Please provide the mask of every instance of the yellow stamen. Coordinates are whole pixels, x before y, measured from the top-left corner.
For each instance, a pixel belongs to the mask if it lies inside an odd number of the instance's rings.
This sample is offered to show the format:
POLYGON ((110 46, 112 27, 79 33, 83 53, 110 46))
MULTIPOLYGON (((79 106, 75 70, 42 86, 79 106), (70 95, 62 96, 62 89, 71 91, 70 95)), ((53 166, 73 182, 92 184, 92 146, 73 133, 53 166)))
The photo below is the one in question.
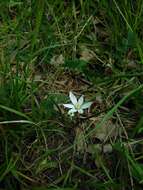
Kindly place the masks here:
POLYGON ((76 105, 75 103, 75 109, 79 110, 81 106, 81 105, 77 103, 76 105))

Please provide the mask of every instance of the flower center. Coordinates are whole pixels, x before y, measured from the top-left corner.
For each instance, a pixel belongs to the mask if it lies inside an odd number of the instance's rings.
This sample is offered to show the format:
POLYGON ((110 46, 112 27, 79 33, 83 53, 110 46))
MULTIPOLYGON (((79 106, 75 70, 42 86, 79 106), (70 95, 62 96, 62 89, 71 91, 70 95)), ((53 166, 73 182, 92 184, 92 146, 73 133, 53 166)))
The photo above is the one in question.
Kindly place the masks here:
POLYGON ((77 103, 76 105, 75 103, 75 109, 79 110, 81 106, 81 105, 77 103))

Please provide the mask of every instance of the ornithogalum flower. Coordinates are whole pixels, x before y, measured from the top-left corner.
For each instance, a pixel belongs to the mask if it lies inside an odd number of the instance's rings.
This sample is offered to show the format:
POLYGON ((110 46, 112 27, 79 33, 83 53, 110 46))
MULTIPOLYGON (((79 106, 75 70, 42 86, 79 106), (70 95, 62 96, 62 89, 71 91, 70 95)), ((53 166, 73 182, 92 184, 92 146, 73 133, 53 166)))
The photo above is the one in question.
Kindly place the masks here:
POLYGON ((63 104, 63 106, 70 109, 68 112, 68 113, 70 116, 74 116, 74 115, 77 111, 79 114, 83 114, 84 110, 85 109, 89 108, 91 106, 92 102, 85 102, 84 104, 84 98, 83 94, 78 100, 75 95, 70 91, 69 93, 69 97, 71 101, 71 104, 63 104))

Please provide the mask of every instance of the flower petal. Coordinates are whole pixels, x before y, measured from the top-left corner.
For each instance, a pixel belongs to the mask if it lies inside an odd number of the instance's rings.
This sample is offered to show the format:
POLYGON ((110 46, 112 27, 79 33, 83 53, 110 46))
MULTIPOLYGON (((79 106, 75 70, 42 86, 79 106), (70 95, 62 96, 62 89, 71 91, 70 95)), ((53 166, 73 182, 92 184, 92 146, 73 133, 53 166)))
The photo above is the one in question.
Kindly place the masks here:
POLYGON ((64 107, 69 108, 74 108, 74 105, 72 104, 63 104, 64 107))
POLYGON ((70 99, 73 104, 75 105, 77 103, 77 99, 74 94, 70 91, 69 94, 70 99))
POLYGON ((73 108, 72 110, 71 108, 68 112, 69 116, 70 115, 74 113, 78 111, 77 110, 73 108))
POLYGON ((79 109, 78 112, 78 113, 83 114, 83 109, 79 109))
POLYGON ((90 107, 92 103, 93 102, 86 102, 88 103, 84 103, 81 107, 81 109, 86 109, 90 107))
POLYGON ((81 106, 82 106, 82 105, 84 101, 83 95, 79 98, 78 103, 78 105, 81 106))

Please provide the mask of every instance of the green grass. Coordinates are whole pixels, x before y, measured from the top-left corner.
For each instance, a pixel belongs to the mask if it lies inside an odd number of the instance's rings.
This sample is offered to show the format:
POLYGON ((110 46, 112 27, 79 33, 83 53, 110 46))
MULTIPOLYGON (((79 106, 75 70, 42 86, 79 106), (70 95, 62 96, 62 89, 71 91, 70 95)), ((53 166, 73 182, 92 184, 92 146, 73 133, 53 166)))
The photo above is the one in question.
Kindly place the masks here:
POLYGON ((142 154, 143 140, 142 136, 143 128, 143 49, 142 35, 143 13, 143 1, 123 0, 94 0, 63 1, 57 0, 12 0, 0 0, 0 7, 0 128, 0 190, 7 190, 84 190, 119 190, 123 189, 130 190, 141 190, 143 183, 143 173, 142 154), (72 90, 78 97, 85 94, 85 100, 94 101, 89 111, 72 119, 68 115, 62 104, 69 102, 68 93, 72 90))

